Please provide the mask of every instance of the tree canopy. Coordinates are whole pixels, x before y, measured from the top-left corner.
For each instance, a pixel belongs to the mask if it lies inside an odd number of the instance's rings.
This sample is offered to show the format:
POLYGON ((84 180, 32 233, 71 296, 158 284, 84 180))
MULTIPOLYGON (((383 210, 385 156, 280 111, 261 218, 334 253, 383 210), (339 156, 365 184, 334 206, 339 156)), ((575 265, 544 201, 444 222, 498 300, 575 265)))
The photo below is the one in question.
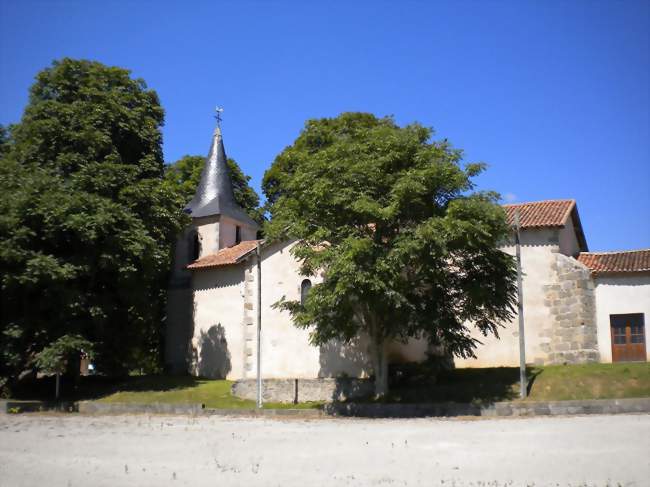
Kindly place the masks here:
POLYGON ((35 364, 36 354, 65 335, 78 336, 93 343, 100 370, 116 373, 135 367, 157 369, 165 304, 165 292, 173 242, 184 221, 181 212, 183 197, 164 183, 161 127, 165 117, 157 95, 140 79, 132 79, 128 70, 89 61, 65 58, 37 74, 23 117, 4 139, 0 165, 0 280, 2 294, 0 317, 0 375, 11 377, 35 364))
POLYGON ((290 311, 297 326, 310 329, 313 344, 323 344, 333 339, 349 341, 365 332, 370 339, 378 395, 387 392, 386 345, 391 340, 405 341, 410 338, 424 338, 457 356, 472 356, 479 341, 471 336, 471 328, 498 335, 499 323, 511 318, 516 298, 514 259, 496 248, 510 231, 496 193, 475 191, 474 178, 485 169, 483 164, 461 165, 462 153, 445 141, 431 141, 432 130, 415 123, 400 128, 391 118, 380 118, 364 113, 345 113, 336 118, 310 120, 294 143, 279 154, 262 181, 272 218, 265 228, 271 241, 288 238, 298 241, 291 251, 302 261, 301 273, 308 276, 321 271, 325 279, 312 287, 304 304, 284 300, 277 305, 290 311))
MULTIPOLYGON (((202 170, 207 159, 203 156, 194 156, 186 155, 177 161, 165 166, 165 181, 175 191, 181 194, 186 203, 191 200, 199 183, 202 170)), ((263 213, 259 206, 259 196, 249 184, 250 176, 245 175, 234 159, 228 158, 227 162, 230 172, 236 202, 247 212, 249 216, 259 223, 263 223, 263 213)))

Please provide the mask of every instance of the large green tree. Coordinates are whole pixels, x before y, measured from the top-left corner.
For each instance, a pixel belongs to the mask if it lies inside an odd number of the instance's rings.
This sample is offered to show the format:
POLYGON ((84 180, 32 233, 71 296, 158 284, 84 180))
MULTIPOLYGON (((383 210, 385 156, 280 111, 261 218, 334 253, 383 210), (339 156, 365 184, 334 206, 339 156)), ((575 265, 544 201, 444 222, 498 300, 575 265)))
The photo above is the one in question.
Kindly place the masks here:
POLYGON ((334 119, 309 120, 298 139, 278 156, 264 177, 263 188, 270 203, 271 220, 265 229, 270 239, 297 239, 293 254, 302 261, 301 273, 308 276, 323 272, 324 282, 313 286, 304 304, 283 300, 278 306, 290 310, 297 326, 310 329, 313 344, 323 344, 333 339, 349 341, 363 333, 369 336, 378 396, 387 392, 386 344, 393 340, 404 341, 410 338, 424 338, 457 356, 472 356, 479 342, 470 335, 471 328, 497 335, 500 323, 511 318, 516 295, 513 259, 496 247, 509 234, 506 219, 494 193, 475 192, 473 180, 484 168, 482 164, 461 165, 461 152, 452 148, 446 141, 431 141, 432 131, 416 123, 400 127, 390 118, 380 118, 364 113, 345 113, 334 119))
MULTIPOLYGON (((166 165, 165 172, 165 180, 172 189, 182 195, 186 203, 191 200, 199 183, 202 170, 207 159, 203 156, 194 156, 186 155, 174 163, 166 165)), ((234 159, 228 158, 227 162, 230 172, 236 202, 247 212, 249 216, 259 223, 263 223, 263 213, 259 206, 259 196, 249 184, 251 176, 245 175, 234 159)))
POLYGON ((99 368, 114 374, 137 368, 156 369, 159 359, 167 277, 174 238, 183 224, 183 197, 164 183, 161 127, 165 116, 157 95, 140 79, 132 79, 128 70, 89 61, 66 59, 57 61, 37 75, 22 120, 12 128, 0 162, 0 274, 2 294, 0 321, 0 375, 15 377, 18 372, 34 366, 34 359, 41 350, 65 335, 81 336, 93 343, 99 368))

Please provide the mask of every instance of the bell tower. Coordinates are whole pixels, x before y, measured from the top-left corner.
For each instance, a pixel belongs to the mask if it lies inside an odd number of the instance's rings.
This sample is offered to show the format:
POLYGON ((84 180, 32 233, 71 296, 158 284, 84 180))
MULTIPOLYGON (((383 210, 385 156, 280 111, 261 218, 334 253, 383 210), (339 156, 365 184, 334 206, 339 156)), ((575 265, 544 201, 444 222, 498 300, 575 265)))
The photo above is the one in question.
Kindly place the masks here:
POLYGON ((174 254, 174 260, 168 292, 165 355, 165 366, 171 373, 186 373, 191 359, 189 355, 193 330, 192 287, 191 273, 186 268, 191 262, 224 249, 238 244, 242 241, 256 239, 259 226, 236 202, 226 156, 220 124, 220 109, 218 109, 217 124, 213 133, 209 152, 194 196, 183 210, 192 217, 191 225, 181 233, 177 241, 174 254))
MULTIPOLYGON (((214 131, 208 156, 202 172, 200 181, 193 198, 184 209, 192 218, 192 226, 196 231, 195 235, 198 240, 199 258, 217 252, 222 249, 235 245, 244 240, 255 240, 259 226, 236 202, 224 147, 220 124, 218 123, 214 131)), ((196 239, 190 244, 195 245, 196 239)))

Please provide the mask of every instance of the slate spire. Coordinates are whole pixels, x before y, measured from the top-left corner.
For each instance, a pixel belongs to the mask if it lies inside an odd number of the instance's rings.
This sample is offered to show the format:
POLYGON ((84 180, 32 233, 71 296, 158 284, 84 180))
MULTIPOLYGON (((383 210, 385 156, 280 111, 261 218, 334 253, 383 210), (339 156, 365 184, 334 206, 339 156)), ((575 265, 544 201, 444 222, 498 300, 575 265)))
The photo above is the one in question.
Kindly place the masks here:
POLYGON ((190 214, 194 218, 219 215, 225 215, 238 221, 255 227, 259 227, 235 201, 232 183, 229 170, 220 126, 218 124, 214 131, 210 150, 205 165, 201 174, 201 178, 193 198, 185 207, 185 212, 190 214))

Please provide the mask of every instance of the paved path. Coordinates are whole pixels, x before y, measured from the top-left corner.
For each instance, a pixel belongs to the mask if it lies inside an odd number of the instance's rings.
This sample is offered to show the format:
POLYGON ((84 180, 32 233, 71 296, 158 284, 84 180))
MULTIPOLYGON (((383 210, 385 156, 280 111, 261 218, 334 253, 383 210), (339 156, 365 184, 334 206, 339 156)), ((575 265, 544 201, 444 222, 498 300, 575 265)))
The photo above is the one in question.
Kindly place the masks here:
POLYGON ((37 486, 111 486, 327 486, 331 485, 430 486, 491 486, 528 485, 541 486, 650 485, 650 415, 631 415, 479 420, 439 419, 385 420, 330 419, 309 421, 301 420, 238 419, 213 417, 44 415, 0 415, 0 487, 37 486))

